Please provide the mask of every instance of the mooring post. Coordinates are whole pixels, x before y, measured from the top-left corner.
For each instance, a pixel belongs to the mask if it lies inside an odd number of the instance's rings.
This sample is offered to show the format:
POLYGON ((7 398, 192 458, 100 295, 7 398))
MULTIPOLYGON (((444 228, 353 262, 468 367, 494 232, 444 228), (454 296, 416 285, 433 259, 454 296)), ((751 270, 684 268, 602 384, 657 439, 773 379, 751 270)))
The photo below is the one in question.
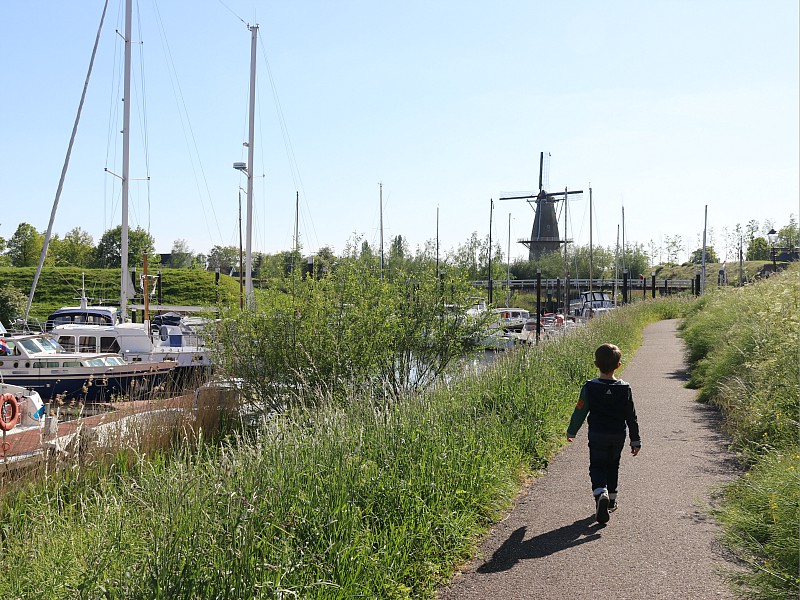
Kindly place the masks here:
POLYGON ((695 278, 695 282, 694 291, 696 296, 700 296, 701 282, 701 276, 700 272, 696 272, 695 278))
POLYGON ((540 337, 541 317, 541 269, 537 269, 536 278, 537 297, 536 322, 536 344, 538 345, 540 337))
POLYGON ((646 300, 647 292, 647 281, 643 273, 642 275, 641 273, 640 278, 642 282, 643 296, 643 300, 646 300))
POLYGON ((653 272, 651 272, 651 290, 652 298, 655 299, 656 297, 656 274, 653 270, 653 272))
POLYGON ((623 268, 623 283, 622 288, 623 300, 623 304, 628 304, 628 270, 623 268))
POLYGON ((664 295, 667 296, 669 295, 668 280, 669 279, 665 278, 664 283, 664 295))
POLYGON ((556 278, 556 308, 553 312, 558 312, 558 307, 561 300, 561 280, 560 278, 556 278))

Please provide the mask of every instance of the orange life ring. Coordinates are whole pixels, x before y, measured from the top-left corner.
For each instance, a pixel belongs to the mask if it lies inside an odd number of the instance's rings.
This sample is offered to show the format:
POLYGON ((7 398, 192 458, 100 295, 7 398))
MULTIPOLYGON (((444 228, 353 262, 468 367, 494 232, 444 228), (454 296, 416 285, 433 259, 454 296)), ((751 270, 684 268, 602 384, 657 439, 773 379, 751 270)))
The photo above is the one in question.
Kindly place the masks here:
POLYGON ((19 404, 15 396, 9 393, 5 393, 0 398, 0 430, 9 431, 15 427, 19 418, 19 404), (7 404, 11 413, 7 414, 6 409, 7 404))

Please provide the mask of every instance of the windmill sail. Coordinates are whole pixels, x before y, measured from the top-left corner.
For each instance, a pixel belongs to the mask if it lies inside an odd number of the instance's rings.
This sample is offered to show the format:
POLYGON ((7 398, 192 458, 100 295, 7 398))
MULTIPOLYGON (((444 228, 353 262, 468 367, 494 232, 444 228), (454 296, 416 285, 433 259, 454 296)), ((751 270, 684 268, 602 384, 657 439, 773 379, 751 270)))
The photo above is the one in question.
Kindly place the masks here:
POLYGON ((537 260, 543 256, 559 249, 560 245, 567 241, 561 239, 555 207, 556 202, 564 200, 571 195, 582 194, 582 190, 548 193, 545 188, 549 174, 549 153, 541 152, 539 166, 539 192, 502 192, 499 200, 509 200, 524 199, 531 205, 535 204, 535 213, 530 239, 518 241, 529 249, 529 260, 537 260))

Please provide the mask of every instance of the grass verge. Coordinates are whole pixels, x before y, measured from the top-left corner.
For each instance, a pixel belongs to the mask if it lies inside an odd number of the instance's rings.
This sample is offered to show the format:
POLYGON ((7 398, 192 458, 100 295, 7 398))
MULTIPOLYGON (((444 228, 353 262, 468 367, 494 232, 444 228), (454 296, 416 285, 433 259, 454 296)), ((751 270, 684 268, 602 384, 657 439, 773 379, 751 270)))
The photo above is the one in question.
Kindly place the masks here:
POLYGON ((800 399, 798 380, 800 360, 800 267, 795 267, 745 288, 719 290, 705 296, 694 306, 684 323, 682 334, 687 343, 692 370, 691 384, 700 389, 700 398, 720 407, 724 414, 728 431, 749 470, 743 477, 725 488, 723 503, 716 515, 724 528, 724 541, 749 568, 729 575, 737 593, 743 598, 776 600, 795 599, 800 595, 798 529, 800 520, 798 422, 800 399))
POLYGON ((640 343, 641 329, 649 322, 679 315, 686 307, 680 300, 665 300, 629 305, 562 339, 507 354, 483 372, 444 383, 426 394, 389 401, 354 397, 344 406, 292 412, 276 417, 253 434, 232 436, 223 444, 189 445, 175 454, 130 461, 122 459, 88 469, 69 471, 5 494, 0 505, 0 555, 8 577, 0 579, 0 598, 97 598, 431 598, 460 562, 467 558, 480 534, 509 504, 524 477, 545 465, 563 441, 563 431, 582 382, 593 375, 592 354, 598 344, 612 340, 629 356, 640 343))

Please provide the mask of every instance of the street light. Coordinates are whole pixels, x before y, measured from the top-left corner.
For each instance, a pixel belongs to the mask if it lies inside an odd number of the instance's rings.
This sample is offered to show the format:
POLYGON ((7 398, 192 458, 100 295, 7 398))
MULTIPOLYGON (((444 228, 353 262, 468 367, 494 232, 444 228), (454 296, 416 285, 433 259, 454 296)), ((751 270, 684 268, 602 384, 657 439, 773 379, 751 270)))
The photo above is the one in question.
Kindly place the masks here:
POLYGON ((767 234, 768 239, 771 246, 771 256, 773 264, 773 273, 776 269, 776 255, 775 244, 777 243, 778 235, 776 231, 772 228, 767 234))

